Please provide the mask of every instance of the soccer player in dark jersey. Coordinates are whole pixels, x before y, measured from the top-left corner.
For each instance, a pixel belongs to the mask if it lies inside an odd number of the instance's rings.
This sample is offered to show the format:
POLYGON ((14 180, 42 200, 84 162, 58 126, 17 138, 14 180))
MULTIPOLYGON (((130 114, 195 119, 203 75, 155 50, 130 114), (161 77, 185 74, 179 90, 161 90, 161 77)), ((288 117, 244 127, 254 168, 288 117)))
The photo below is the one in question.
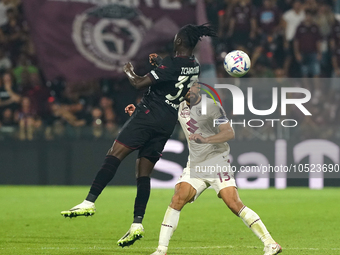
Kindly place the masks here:
POLYGON ((154 55, 150 55, 150 59, 158 67, 149 73, 143 76, 139 76, 134 73, 132 64, 129 63, 124 66, 124 71, 133 87, 140 89, 150 87, 144 95, 130 119, 126 122, 112 146, 109 150, 102 166, 95 178, 86 199, 80 204, 67 211, 60 212, 64 217, 88 216, 94 214, 96 209, 94 203, 105 187, 113 178, 122 160, 134 150, 139 150, 138 158, 136 162, 137 176, 137 192, 134 209, 134 220, 128 232, 118 241, 118 245, 124 247, 132 244, 143 236, 144 230, 142 223, 146 207, 150 194, 150 175, 163 150, 165 144, 172 133, 177 121, 177 111, 180 104, 193 83, 197 79, 200 72, 200 66, 193 54, 193 50, 202 36, 216 36, 215 32, 209 25, 186 25, 179 30, 174 39, 174 57, 167 57, 163 59, 154 55))

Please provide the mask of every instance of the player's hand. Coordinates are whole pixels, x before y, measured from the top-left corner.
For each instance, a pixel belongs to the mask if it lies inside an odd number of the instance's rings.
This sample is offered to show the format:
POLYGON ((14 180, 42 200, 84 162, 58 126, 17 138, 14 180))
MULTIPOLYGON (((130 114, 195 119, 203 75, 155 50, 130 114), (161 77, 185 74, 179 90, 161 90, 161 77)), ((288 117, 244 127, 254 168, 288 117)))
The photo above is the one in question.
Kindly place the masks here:
POLYGON ((124 65, 123 70, 125 73, 129 72, 134 70, 134 68, 132 64, 130 63, 132 62, 128 62, 128 63, 124 65))
POLYGON ((149 62, 153 65, 157 67, 159 66, 162 61, 162 58, 158 55, 155 53, 153 53, 149 55, 149 62))
POLYGON ((130 117, 132 115, 136 108, 133 104, 129 104, 129 105, 125 107, 125 113, 128 113, 130 117))
POLYGON ((190 134, 189 136, 189 140, 193 140, 197 143, 207 143, 207 138, 205 138, 198 134, 190 134))

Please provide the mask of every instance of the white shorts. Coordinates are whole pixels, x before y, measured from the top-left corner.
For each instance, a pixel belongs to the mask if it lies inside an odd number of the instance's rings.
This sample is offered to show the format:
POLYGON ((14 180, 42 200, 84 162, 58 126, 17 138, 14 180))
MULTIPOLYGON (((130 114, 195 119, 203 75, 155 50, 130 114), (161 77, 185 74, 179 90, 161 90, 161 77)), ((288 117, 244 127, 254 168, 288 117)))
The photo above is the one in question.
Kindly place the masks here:
POLYGON ((230 164, 228 158, 228 153, 223 153, 218 155, 203 162, 196 164, 191 163, 191 165, 189 160, 187 166, 183 171, 176 184, 183 182, 187 182, 196 190, 196 194, 193 201, 197 199, 202 192, 210 186, 214 188, 217 194, 224 188, 234 186, 232 187, 237 187, 236 184, 233 171, 230 171, 230 164), (212 167, 210 173, 206 173, 197 172, 200 168, 203 172, 205 167, 206 170, 208 166, 215 166, 215 172, 212 167), (219 170, 217 167, 217 165, 221 167, 219 170))

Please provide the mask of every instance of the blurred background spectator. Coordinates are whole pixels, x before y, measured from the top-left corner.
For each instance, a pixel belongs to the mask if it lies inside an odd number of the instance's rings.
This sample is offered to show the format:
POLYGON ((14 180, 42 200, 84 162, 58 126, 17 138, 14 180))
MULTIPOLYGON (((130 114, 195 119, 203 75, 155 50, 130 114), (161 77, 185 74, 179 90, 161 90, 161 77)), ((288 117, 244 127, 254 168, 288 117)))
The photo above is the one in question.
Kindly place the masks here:
POLYGON ((316 78, 320 76, 320 64, 322 56, 321 47, 321 37, 318 25, 314 22, 313 17, 313 13, 311 10, 307 10, 305 14, 305 18, 302 22, 298 27, 296 31, 294 43, 294 48, 295 56, 301 67, 301 72, 302 76, 306 78, 310 76, 316 78))
MULTIPOLYGON (((303 118, 293 110, 289 112, 288 117, 297 118, 301 123, 301 129, 293 129, 289 135, 283 134, 266 123, 261 132, 253 131, 247 127, 238 131, 237 139, 246 140, 254 139, 267 140, 294 137, 301 139, 298 134, 302 137, 340 137, 338 129, 340 118, 340 84, 338 79, 327 82, 316 79, 311 82, 294 83, 284 78, 302 77, 325 78, 336 77, 340 78, 340 24, 336 14, 340 14, 340 1, 333 0, 205 0, 207 18, 217 29, 220 38, 212 40, 217 78, 230 78, 224 70, 222 62, 226 53, 236 49, 245 50, 252 58, 252 67, 247 77, 275 78, 278 86, 300 86, 308 88, 312 93, 311 107, 314 109, 313 118, 303 118)), ((128 117, 123 110, 127 104, 139 102, 142 93, 134 90, 124 78, 114 79, 86 80, 75 83, 66 82, 62 77, 52 80, 46 80, 39 66, 22 5, 21 0, 1 0, 0 5, 0 139, 13 139, 29 140, 44 139, 49 140, 66 138, 113 139, 128 117)), ((264 92, 254 93, 254 102, 258 102, 261 109, 261 102, 267 101, 271 102, 271 86, 264 92), (263 99, 266 92, 267 98, 263 99)), ((164 47, 162 54, 171 54, 171 47, 164 47)), ((221 95, 226 104, 230 106, 230 97, 221 95)), ((232 112, 228 113, 232 118, 232 112)))

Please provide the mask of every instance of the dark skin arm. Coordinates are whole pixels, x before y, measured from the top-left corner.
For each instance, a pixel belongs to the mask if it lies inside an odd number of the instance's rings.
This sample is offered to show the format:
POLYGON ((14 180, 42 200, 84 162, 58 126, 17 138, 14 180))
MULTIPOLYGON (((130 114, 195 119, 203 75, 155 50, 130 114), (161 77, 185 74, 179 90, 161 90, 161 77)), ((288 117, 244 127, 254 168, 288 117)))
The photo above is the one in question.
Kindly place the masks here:
POLYGON ((133 69, 134 69, 132 64, 130 62, 126 64, 125 65, 123 69, 129 80, 132 86, 136 88, 136 89, 140 89, 145 88, 151 85, 152 83, 152 81, 150 77, 146 75, 142 76, 139 76, 134 73, 133 69))

